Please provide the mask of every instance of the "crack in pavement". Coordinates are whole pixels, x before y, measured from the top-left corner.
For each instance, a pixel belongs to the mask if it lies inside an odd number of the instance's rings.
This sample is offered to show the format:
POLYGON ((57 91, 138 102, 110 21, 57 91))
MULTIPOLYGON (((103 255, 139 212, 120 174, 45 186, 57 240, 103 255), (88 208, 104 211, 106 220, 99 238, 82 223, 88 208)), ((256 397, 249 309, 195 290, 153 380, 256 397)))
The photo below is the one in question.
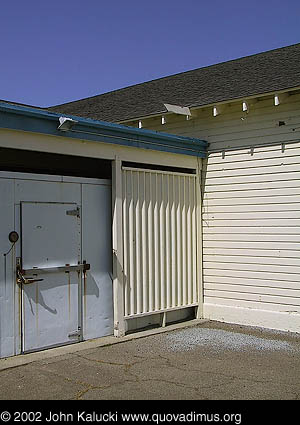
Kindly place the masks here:
MULTIPOLYGON (((127 362, 122 363, 109 361, 97 359, 86 357, 80 354, 76 354, 77 357, 92 362, 94 362, 102 364, 106 364, 114 366, 133 366, 133 365, 142 363, 142 361, 138 361, 130 363, 125 363, 127 362)), ((146 361, 147 359, 143 360, 146 361)))
MULTIPOLYGON (((244 376, 241 379, 240 377, 236 375, 228 374, 221 372, 209 371, 205 370, 200 367, 195 369, 191 368, 186 369, 173 363, 172 360, 159 355, 159 357, 166 361, 168 367, 174 368, 183 372, 189 371, 190 372, 198 372, 206 374, 210 374, 214 376, 218 376, 226 378, 233 378, 242 381, 249 381, 255 383, 263 383, 261 384, 269 383, 274 384, 272 383, 285 384, 291 385, 290 384, 284 380, 278 380, 278 378, 270 379, 266 380, 266 379, 261 380, 244 376)), ((296 382, 294 385, 298 385, 296 382)), ((300 386, 300 381, 299 384, 300 386)))

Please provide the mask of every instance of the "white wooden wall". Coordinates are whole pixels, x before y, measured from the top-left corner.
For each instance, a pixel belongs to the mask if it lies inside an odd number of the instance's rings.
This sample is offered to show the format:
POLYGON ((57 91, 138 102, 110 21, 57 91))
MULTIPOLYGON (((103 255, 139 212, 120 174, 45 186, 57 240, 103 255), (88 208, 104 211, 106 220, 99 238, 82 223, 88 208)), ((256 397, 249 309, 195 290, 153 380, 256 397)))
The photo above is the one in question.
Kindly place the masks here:
POLYGON ((281 145, 256 149, 253 153, 243 149, 225 153, 225 157, 219 153, 211 154, 208 159, 203 206, 203 245, 204 295, 205 303, 238 307, 242 307, 283 312, 300 312, 300 143, 287 145, 283 151, 281 145))
POLYGON ((160 171, 143 170, 132 168, 123 168, 123 201, 124 263, 125 291, 124 295, 125 313, 126 318, 157 312, 162 312, 194 305, 198 305, 197 226, 197 176, 192 174, 171 173, 160 171))
POLYGON ((213 117, 211 107, 198 112, 188 121, 182 116, 166 116, 166 124, 161 125, 160 118, 144 120, 143 127, 177 134, 202 138, 210 142, 210 149, 214 151, 210 154, 202 175, 203 189, 203 267, 204 289, 204 317, 238 323, 295 331, 300 331, 300 145, 300 94, 291 94, 282 104, 275 106, 273 96, 261 99, 249 107, 248 113, 242 111, 242 103, 237 102, 225 106, 220 115, 213 117), (274 144, 269 147, 255 147, 267 143, 274 144))

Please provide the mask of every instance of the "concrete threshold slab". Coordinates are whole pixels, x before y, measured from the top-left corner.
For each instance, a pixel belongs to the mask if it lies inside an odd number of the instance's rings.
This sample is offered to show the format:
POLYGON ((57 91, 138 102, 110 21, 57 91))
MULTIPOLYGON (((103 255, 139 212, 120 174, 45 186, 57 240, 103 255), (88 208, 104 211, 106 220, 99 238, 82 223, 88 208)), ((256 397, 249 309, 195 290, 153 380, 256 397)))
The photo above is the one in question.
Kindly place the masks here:
POLYGON ((142 338, 175 330, 191 327, 205 323, 209 321, 209 319, 194 319, 192 320, 186 321, 179 323, 168 325, 164 327, 155 328, 142 331, 138 331, 121 337, 108 336, 95 339, 58 347, 21 355, 0 359, 0 371, 3 370, 19 367, 24 365, 50 358, 57 357, 82 351, 95 348, 108 346, 142 338))

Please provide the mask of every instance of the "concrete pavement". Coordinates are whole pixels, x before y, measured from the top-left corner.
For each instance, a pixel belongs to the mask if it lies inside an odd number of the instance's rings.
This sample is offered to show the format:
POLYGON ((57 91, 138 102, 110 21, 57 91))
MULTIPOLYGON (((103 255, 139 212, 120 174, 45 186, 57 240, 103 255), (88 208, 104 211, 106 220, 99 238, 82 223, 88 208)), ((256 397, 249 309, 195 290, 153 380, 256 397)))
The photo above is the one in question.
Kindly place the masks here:
POLYGON ((58 400, 76 399, 81 400, 89 399, 94 400, 155 400, 159 399, 188 400, 292 399, 300 400, 300 335, 257 328, 233 325, 210 321, 193 321, 165 328, 163 334, 156 330, 127 336, 117 343, 115 338, 110 337, 88 342, 7 359, 0 360, 0 400, 39 400, 43 399, 58 400))

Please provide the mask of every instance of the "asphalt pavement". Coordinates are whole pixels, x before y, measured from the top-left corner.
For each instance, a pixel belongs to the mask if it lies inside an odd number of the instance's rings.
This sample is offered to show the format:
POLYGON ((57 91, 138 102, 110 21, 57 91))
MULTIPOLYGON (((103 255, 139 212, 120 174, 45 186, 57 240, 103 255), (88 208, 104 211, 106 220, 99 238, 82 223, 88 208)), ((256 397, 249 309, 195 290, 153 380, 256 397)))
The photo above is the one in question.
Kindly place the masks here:
POLYGON ((300 334, 208 321, 192 321, 162 329, 151 330, 119 339, 111 337, 60 348, 0 360, 0 400, 176 400, 300 400, 300 334))

